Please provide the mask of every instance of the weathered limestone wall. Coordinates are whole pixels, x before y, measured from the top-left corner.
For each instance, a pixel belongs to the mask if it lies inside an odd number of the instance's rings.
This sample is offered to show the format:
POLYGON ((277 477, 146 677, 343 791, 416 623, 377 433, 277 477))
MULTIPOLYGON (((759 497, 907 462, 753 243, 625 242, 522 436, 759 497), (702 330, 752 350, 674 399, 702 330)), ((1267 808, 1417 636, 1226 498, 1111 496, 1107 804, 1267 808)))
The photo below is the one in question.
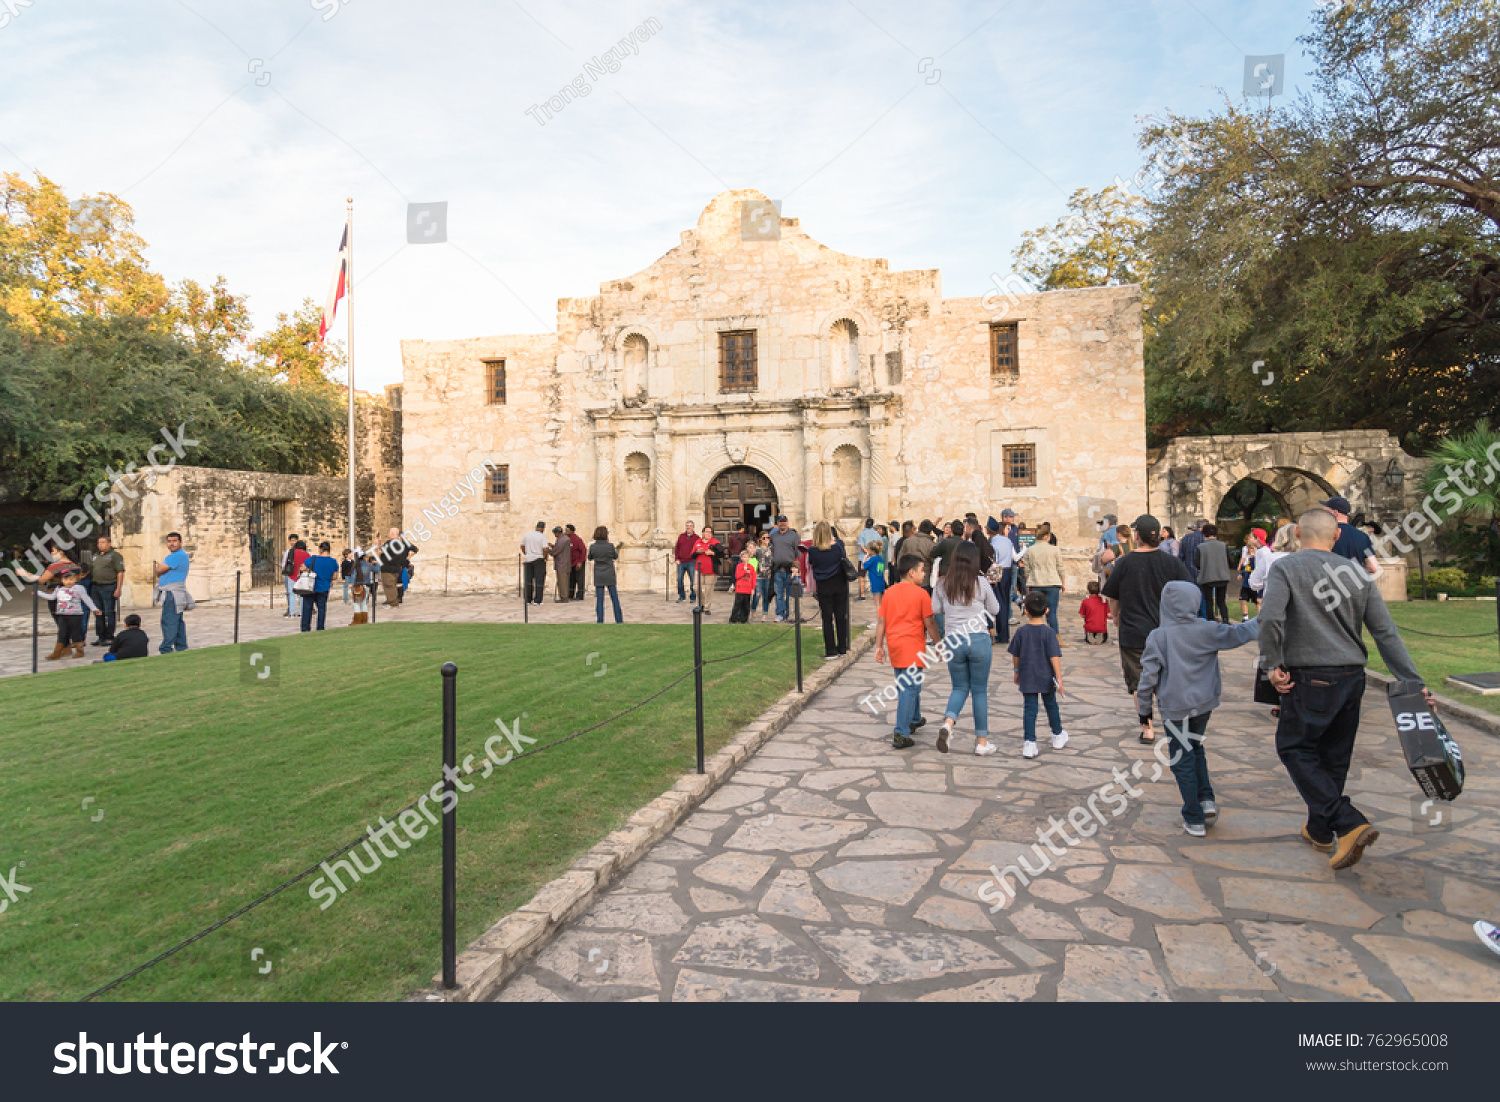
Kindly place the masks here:
MULTIPOLYGON (((251 556, 248 533, 252 499, 285 502, 286 532, 295 531, 311 542, 329 539, 336 555, 342 549, 347 519, 346 481, 336 477, 289 475, 178 466, 147 483, 146 476, 134 475, 118 480, 115 485, 126 504, 114 519, 115 546, 125 558, 127 571, 123 597, 127 603, 150 604, 154 564, 165 555, 164 538, 169 531, 180 531, 192 561, 188 589, 197 600, 233 596, 236 570, 241 570, 244 589, 251 588, 251 556)), ((374 495, 374 480, 366 475, 356 485, 357 516, 363 530, 368 530, 374 495)), ((275 541, 278 548, 286 546, 284 532, 275 541)))
POLYGON ((676 247, 639 273, 603 284, 597 296, 560 300, 556 333, 403 343, 403 516, 430 564, 448 555, 451 587, 515 585, 517 544, 535 521, 576 524, 586 539, 602 523, 622 545, 621 581, 627 588, 660 585, 663 561, 685 519, 704 522, 708 484, 728 466, 749 465, 774 482, 780 507, 801 528, 826 517, 851 536, 867 513, 884 520, 1016 508, 1030 521, 1052 520, 1078 585, 1101 513, 1133 514, 1145 507, 1144 400, 1138 291, 1130 287, 1010 297, 989 311, 980 299, 943 300, 936 270, 892 272, 885 261, 839 254, 809 237, 793 218, 747 219, 766 199, 749 189, 716 196, 676 247), (733 329, 756 333, 757 387, 749 393, 720 393, 718 333, 733 329), (496 505, 467 495, 435 523, 430 511, 474 467, 487 461, 510 465, 510 502, 496 505), (1020 377, 1016 382, 993 382, 989 369, 989 323, 1018 321, 1020 377), (1000 449, 1011 442, 1036 444, 1038 486, 1021 489, 1003 485, 1000 449), (508 402, 487 404, 485 358, 507 360, 508 402))

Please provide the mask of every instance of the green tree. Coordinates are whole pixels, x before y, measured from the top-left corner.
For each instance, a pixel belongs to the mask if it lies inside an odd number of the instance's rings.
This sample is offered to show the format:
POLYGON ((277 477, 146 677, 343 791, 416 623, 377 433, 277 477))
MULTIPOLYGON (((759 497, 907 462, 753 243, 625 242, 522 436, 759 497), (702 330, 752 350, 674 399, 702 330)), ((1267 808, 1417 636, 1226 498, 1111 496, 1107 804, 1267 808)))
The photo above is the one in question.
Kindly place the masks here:
POLYGON ((1051 226, 1025 232, 1013 255, 1016 272, 1040 289, 1048 290, 1148 283, 1149 263, 1143 240, 1146 224, 1146 199, 1113 184, 1095 193, 1080 188, 1073 193, 1067 204, 1070 213, 1051 226))
POLYGON ((1451 508, 1453 519, 1480 521, 1489 535, 1486 541, 1487 573, 1500 574, 1500 508, 1500 471, 1496 471, 1496 462, 1500 457, 1500 432, 1493 429, 1488 421, 1481 421, 1470 431, 1445 438, 1426 454, 1432 463, 1425 472, 1422 488, 1424 494, 1451 508))
POLYGON ((71 202, 56 183, 39 174, 33 184, 14 172, 0 176, 0 308, 23 330, 34 333, 55 333, 69 318, 81 315, 151 317, 161 312, 169 297, 163 279, 150 270, 144 258, 145 242, 135 233, 133 211, 121 198, 108 194, 85 196, 71 202))
POLYGON ((1227 104, 1221 114, 1201 119, 1169 116, 1144 127, 1141 144, 1152 162, 1177 161, 1177 171, 1162 172, 1146 238, 1158 311, 1164 320, 1148 362, 1149 419, 1155 439, 1180 431, 1263 431, 1352 427, 1387 427, 1416 447, 1500 414, 1500 143, 1494 141, 1500 103, 1496 0, 1357 0, 1317 14, 1306 42, 1314 62, 1319 94, 1273 110, 1227 104))
POLYGON ((278 313, 275 326, 253 342, 252 349, 266 372, 293 387, 329 392, 338 388, 331 376, 342 375, 346 362, 341 344, 330 341, 326 345, 317 339, 323 309, 309 297, 292 313, 278 313))
POLYGON ((247 300, 231 291, 222 274, 208 287, 186 278, 173 288, 165 312, 165 320, 173 332, 195 349, 234 359, 242 359, 251 333, 251 323, 247 300))

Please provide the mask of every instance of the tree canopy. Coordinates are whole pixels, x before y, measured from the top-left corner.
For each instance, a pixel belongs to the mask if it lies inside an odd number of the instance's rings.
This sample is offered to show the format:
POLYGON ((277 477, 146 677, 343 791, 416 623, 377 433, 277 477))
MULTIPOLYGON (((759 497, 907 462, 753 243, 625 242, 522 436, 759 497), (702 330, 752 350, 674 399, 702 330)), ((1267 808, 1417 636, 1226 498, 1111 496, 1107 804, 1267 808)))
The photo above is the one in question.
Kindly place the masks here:
MULTIPOLYGON (((1279 108, 1226 101, 1218 113, 1200 118, 1172 114, 1145 121, 1139 138, 1154 180, 1139 233, 1076 234, 1060 252, 1039 253, 1030 234, 1017 251, 1017 268, 1039 287, 1102 285, 1129 273, 1146 285, 1148 417, 1153 442, 1186 433, 1377 427, 1391 429, 1413 450, 1500 413, 1500 41, 1498 0, 1357 0, 1317 11, 1304 43, 1313 62, 1317 90, 1279 108), (1101 264, 1101 241, 1121 251, 1101 264)), ((1118 207, 1110 189, 1069 202, 1077 212, 1118 207)))
POLYGON ((70 201, 55 182, 6 174, 0 180, 0 492, 9 497, 45 501, 72 500, 130 462, 144 465, 147 448, 161 440, 160 431, 186 425, 186 435, 198 441, 184 461, 192 465, 296 473, 338 471, 344 422, 339 394, 324 368, 341 361, 317 342, 316 308, 309 303, 256 340, 252 338, 248 306, 221 275, 207 285, 188 279, 173 287, 149 268, 129 204, 109 194, 70 201))

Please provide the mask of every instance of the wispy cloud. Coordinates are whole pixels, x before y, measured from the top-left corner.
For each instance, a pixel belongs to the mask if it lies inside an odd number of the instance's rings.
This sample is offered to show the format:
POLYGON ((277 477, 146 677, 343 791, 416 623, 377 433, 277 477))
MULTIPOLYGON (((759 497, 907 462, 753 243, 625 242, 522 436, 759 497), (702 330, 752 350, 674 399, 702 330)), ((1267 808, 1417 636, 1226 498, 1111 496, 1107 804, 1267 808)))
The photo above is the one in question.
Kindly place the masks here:
POLYGON ((1134 172, 1136 117, 1166 108, 1201 112, 1241 80, 1235 42, 1256 53, 1288 52, 1288 81, 1301 79, 1294 38, 1304 32, 1313 3, 1282 0, 1249 6, 1225 0, 1029 4, 1023 0, 766 2, 489 3, 479 0, 420 6, 383 0, 344 4, 331 19, 309 4, 252 0, 187 0, 144 7, 37 3, 0 32, 0 166, 44 171, 71 192, 120 191, 133 203, 154 264, 170 278, 225 276, 249 297, 258 325, 326 288, 347 195, 355 195, 362 384, 399 380, 399 339, 539 330, 552 321, 556 298, 593 293, 599 282, 636 271, 666 251, 722 186, 762 188, 831 248, 890 258, 893 267, 940 267, 948 294, 981 294, 1026 229, 1059 216, 1068 192, 1134 172), (662 25, 627 61, 541 128, 526 113, 649 17, 662 25), (448 245, 404 247, 407 200, 449 202, 448 245))

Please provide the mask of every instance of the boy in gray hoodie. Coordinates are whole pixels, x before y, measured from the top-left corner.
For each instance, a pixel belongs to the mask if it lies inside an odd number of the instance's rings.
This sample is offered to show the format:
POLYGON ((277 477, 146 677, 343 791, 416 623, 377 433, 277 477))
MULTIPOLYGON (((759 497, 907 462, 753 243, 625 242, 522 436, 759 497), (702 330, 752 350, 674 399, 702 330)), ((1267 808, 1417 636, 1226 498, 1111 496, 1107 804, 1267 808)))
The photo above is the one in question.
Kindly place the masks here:
POLYGON ((1174 742, 1170 764, 1183 800, 1184 832, 1199 838, 1219 815, 1208 773, 1203 740, 1210 714, 1220 703, 1221 685, 1218 652, 1245 645, 1259 636, 1259 620, 1230 624, 1199 619, 1200 589, 1190 582, 1172 581, 1165 584, 1160 597, 1160 626, 1149 633, 1142 655, 1142 670, 1137 695, 1139 717, 1143 727, 1151 720, 1153 694, 1160 706, 1164 723, 1174 742))

